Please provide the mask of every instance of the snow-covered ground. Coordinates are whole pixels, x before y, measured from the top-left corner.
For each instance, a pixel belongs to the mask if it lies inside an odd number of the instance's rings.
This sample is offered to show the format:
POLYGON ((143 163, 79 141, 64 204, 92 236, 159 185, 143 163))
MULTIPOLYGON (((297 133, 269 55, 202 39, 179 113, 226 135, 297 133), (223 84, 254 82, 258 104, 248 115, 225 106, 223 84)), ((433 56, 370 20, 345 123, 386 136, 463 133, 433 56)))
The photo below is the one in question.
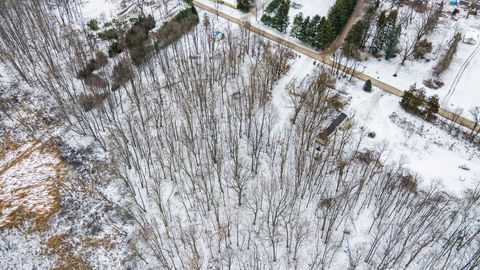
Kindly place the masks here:
MULTIPOLYGON (((45 240, 71 231, 76 232, 77 242, 71 243, 60 243, 62 248, 69 245, 76 253, 90 243, 98 240, 101 244, 84 256, 89 259, 90 265, 102 269, 144 269, 160 267, 152 253, 132 247, 143 239, 149 237, 154 245, 152 250, 165 251, 175 260, 179 258, 186 261, 185 265, 200 269, 220 268, 233 260, 234 267, 243 263, 253 261, 265 268, 292 269, 297 264, 307 267, 310 259, 315 263, 324 248, 324 256, 335 253, 335 260, 329 269, 346 269, 356 253, 360 254, 365 252, 374 235, 379 236, 384 228, 399 228, 399 232, 403 234, 403 226, 398 226, 396 219, 383 220, 370 211, 376 208, 377 193, 369 199, 373 201, 369 210, 359 206, 346 205, 341 209, 331 208, 351 200, 343 200, 343 196, 351 196, 362 184, 340 193, 333 192, 334 186, 329 182, 335 178, 336 165, 330 167, 333 172, 324 174, 326 189, 333 189, 331 194, 326 192, 320 196, 312 192, 312 199, 298 199, 298 214, 289 216, 295 226, 269 235, 272 223, 269 218, 279 213, 279 226, 287 222, 282 215, 283 210, 276 212, 289 195, 288 188, 279 187, 295 178, 293 171, 289 171, 284 180, 276 178, 276 169, 262 164, 258 175, 248 174, 244 181, 249 181, 243 205, 235 203, 232 198, 235 195, 230 186, 225 186, 226 195, 218 190, 215 175, 208 166, 216 167, 209 162, 212 152, 183 151, 182 145, 186 140, 174 139, 185 134, 170 136, 168 126, 159 128, 162 132, 152 140, 156 142, 168 139, 178 147, 179 153, 185 153, 179 160, 200 156, 199 160, 176 170, 166 164, 173 164, 174 155, 169 155, 170 151, 177 151, 176 147, 171 150, 167 147, 162 148, 144 147, 149 150, 153 149, 158 158, 152 166, 155 176, 144 175, 148 187, 144 188, 143 183, 132 168, 118 166, 117 170, 125 170, 126 178, 109 181, 108 175, 99 175, 87 179, 99 180, 107 186, 101 193, 115 202, 124 202, 128 200, 132 208, 138 210, 146 219, 136 220, 134 225, 143 228, 132 229, 133 218, 124 217, 120 218, 109 209, 120 205, 101 203, 95 204, 87 200, 79 202, 74 200, 65 202, 70 208, 64 209, 54 221, 53 226, 55 235, 50 231, 47 236, 27 236, 19 234, 17 230, 13 230, 0 238, 6 241, 0 241, 0 264, 9 268, 18 268, 19 264, 27 268, 38 266, 42 268, 52 267, 52 261, 44 257, 45 251, 38 247, 45 246, 45 240), (290 261, 292 256, 285 247, 285 239, 291 232, 299 248, 299 260, 290 261), (211 180, 205 190, 208 200, 203 200, 202 190, 192 190, 185 184, 189 178, 194 186, 206 175, 211 180), (332 230, 332 244, 323 245, 323 236, 319 237, 322 218, 332 230), (277 262, 270 257, 270 243, 278 243, 279 257, 277 262), (108 235, 113 231, 118 232, 119 242, 111 247, 108 235), (258 223, 251 222, 252 214, 256 207, 259 212, 258 223), (206 210, 205 205, 210 205, 210 201, 219 201, 220 196, 225 196, 221 203, 212 204, 214 208, 206 210), (327 216, 328 211, 335 215, 347 213, 338 220, 327 216), (278 207, 265 207, 273 201, 278 202, 278 207), (140 262, 134 266, 130 259, 134 258, 140 262), (218 240, 218 251, 212 248, 218 240), (196 173, 187 175, 183 171, 196 173), (140 196, 141 202, 134 200, 140 196), (41 262, 35 266, 35 260, 41 262), (114 229, 108 226, 119 227, 114 229)), ((468 143, 458 140, 439 128, 403 111, 398 104, 400 98, 386 94, 375 88, 372 93, 367 93, 362 90, 363 83, 358 80, 351 83, 338 79, 337 88, 351 101, 344 110, 350 116, 354 116, 354 140, 359 139, 361 135, 371 131, 377 133, 375 138, 363 138, 362 148, 366 150, 384 150, 388 165, 400 162, 424 179, 420 186, 425 189, 437 180, 442 184, 442 189, 451 194, 462 195, 462 192, 478 183, 480 176, 480 164, 479 151, 468 143), (470 167, 470 171, 459 170, 458 166, 464 164, 470 167)), ((279 124, 288 125, 292 107, 287 89, 290 83, 302 80, 317 71, 313 60, 303 55, 297 56, 291 62, 291 70, 274 85, 271 104, 277 109, 279 124)), ((181 110, 174 111, 175 107, 184 104, 168 97, 183 90, 187 93, 190 89, 186 86, 178 91, 158 90, 170 107, 164 112, 172 112, 164 117, 168 120, 173 119, 181 125, 185 116, 181 110)), ((137 108, 133 106, 125 98, 122 109, 116 108, 116 115, 131 124, 131 128, 137 129, 140 125, 136 114, 137 108)), ((97 171, 101 173, 117 166, 114 147, 108 144, 109 152, 105 154, 106 167, 96 167, 93 162, 85 165, 85 171, 97 171), (111 161, 106 159, 112 154, 111 161)), ((70 131, 66 140, 77 149, 66 152, 75 157, 90 141, 77 134, 70 131)), ((214 15, 208 15, 213 20, 212 27, 223 32, 239 29, 219 17, 217 22, 214 15)), ((226 153, 222 159, 222 170, 217 170, 219 174, 219 182, 229 180, 234 177, 228 177, 231 163, 226 153)), ((155 97, 155 92, 148 87, 139 87, 141 101, 148 105, 155 97)), ((146 145, 141 139, 137 142, 125 139, 126 150, 146 145)), ((405 205, 397 204, 401 211, 387 201, 386 207, 392 207, 391 215, 395 216, 405 211, 405 205)), ((150 164, 138 158, 135 164, 140 172, 150 164)), ((281 154, 270 159, 266 150, 263 164, 281 158, 281 154)), ((298 158, 310 162, 309 153, 299 152, 298 158)), ((374 264, 368 264, 362 261, 357 269, 371 269, 374 264)), ((379 250, 376 254, 386 254, 397 249, 384 250, 382 241, 379 250)), ((389 229, 384 238, 395 236, 395 229, 389 229)), ((429 253, 442 249, 433 245, 427 248, 429 253)), ((126 95, 129 89, 124 88, 114 94, 118 95, 126 95)), ((174 54, 171 54, 173 66, 180 63, 174 54)), ((192 141, 202 137, 200 128, 192 141)), ((281 148, 286 144, 274 142, 271 145, 281 148)), ((221 120, 225 114, 221 113, 215 120, 222 124, 221 120)), ((87 183, 86 192, 91 193, 90 186, 96 183, 87 183)), ((291 165, 297 160, 288 160, 289 168, 297 168, 291 165)), ((242 153, 247 149, 240 149, 241 155, 248 157, 249 153, 242 153)), ((73 166, 78 166, 78 160, 70 160, 73 166)), ((312 268, 320 268, 321 263, 308 266, 312 268)), ((219 48, 228 41, 218 41, 219 48)), ((0 166, 5 163, 14 159, 7 157, 0 166)), ((148 125, 148 131, 153 131, 153 125, 148 125)), ((128 202, 120 208, 130 208, 128 202)), ((348 179, 354 182, 361 183, 359 179, 348 179)), ((424 196, 415 192, 414 198, 424 196)), ((410 240, 402 236, 401 242, 410 240)), ((55 254, 57 250, 53 249, 48 251, 55 254)), ((254 265, 244 264, 247 269, 254 265)), ((195 112, 190 119, 198 117, 195 112)), ((221 140, 222 149, 226 142, 221 140)), ((207 13, 200 12, 201 18, 207 13)), ((152 115, 158 116, 156 109, 152 115)), ((149 122, 154 117, 147 117, 149 122)), ((442 245, 439 241, 433 244, 442 245)), ((307 188, 315 188, 315 184, 307 188)))
MULTIPOLYGON (((423 81, 430 78, 433 68, 441 56, 449 46, 449 43, 455 34, 459 32, 464 34, 470 31, 475 31, 480 34, 480 18, 472 16, 466 17, 466 13, 462 12, 458 21, 454 20, 448 16, 449 8, 446 8, 445 15, 441 18, 437 29, 431 34, 427 35, 427 39, 432 42, 433 48, 431 55, 427 56, 430 61, 422 60, 407 60, 404 65, 400 65, 401 61, 401 55, 387 61, 383 58, 377 59, 370 56, 367 61, 362 62, 362 68, 365 73, 386 83, 396 87, 402 90, 406 90, 414 83, 424 88, 423 81), (395 74, 399 75, 396 77, 392 76, 395 74)), ((480 43, 474 45, 466 44, 461 41, 450 67, 441 75, 440 79, 444 82, 444 86, 436 90, 425 87, 428 96, 433 95, 438 95, 441 102, 441 106, 452 111, 458 108, 464 108, 463 117, 472 118, 468 112, 472 107, 480 105, 480 91, 478 87, 480 80, 480 43)), ((402 41, 405 40, 405 36, 411 35, 411 28, 402 35, 402 41)), ((403 45, 401 40, 400 47, 403 45)))
POLYGON ((89 20, 92 19, 96 19, 101 22, 109 19, 116 16, 122 9, 121 4, 120 6, 121 1, 113 0, 83 0, 82 5, 82 13, 85 19, 89 20))
MULTIPOLYGON (((398 97, 384 92, 374 87, 372 92, 368 93, 362 90, 364 82, 357 80, 350 82, 340 79, 337 83, 337 89, 346 94, 345 99, 351 99, 344 111, 355 121, 355 133, 359 135, 357 139, 369 132, 376 132, 375 138, 364 137, 362 141, 362 147, 366 150, 384 151, 390 162, 400 162, 414 174, 419 176, 423 181, 420 185, 424 188, 439 182, 443 190, 456 195, 461 196, 465 190, 473 188, 480 183, 480 151, 479 147, 455 137, 443 129, 404 111, 400 106, 398 97), (466 165, 470 170, 464 170, 458 166, 466 165)), ((294 81, 299 82, 314 73, 316 68, 312 59, 301 54, 293 63, 290 72, 279 81, 274 89, 272 100, 278 110, 280 122, 284 124, 288 122, 289 116, 294 110, 287 90, 288 84, 294 81)))
POLYGON ((404 111, 400 106, 398 97, 386 93, 374 87, 372 93, 367 93, 362 90, 363 82, 356 80, 352 83, 342 82, 343 86, 352 98, 345 111, 354 116, 357 132, 362 133, 375 132, 375 138, 365 137, 362 142, 363 147, 380 151, 385 151, 390 161, 401 162, 415 174, 424 179, 420 186, 426 188, 435 182, 440 182, 444 190, 452 194, 460 195, 467 189, 472 188, 480 183, 480 152, 478 147, 455 137, 444 130, 404 111), (471 169, 465 170, 458 167, 464 165, 471 169))
POLYGON ((293 0, 291 6, 290 10, 289 15, 292 20, 299 12, 303 13, 304 17, 308 16, 313 17, 316 15, 323 16, 327 16, 329 10, 334 4, 336 0, 293 0), (296 3, 301 8, 294 8, 296 3))
POLYGON ((256 7, 251 12, 247 14, 233 8, 218 3, 212 0, 197 0, 197 1, 230 15, 241 20, 250 22, 253 25, 263 30, 268 31, 285 39, 302 45, 306 47, 313 48, 290 36, 289 34, 294 17, 299 13, 303 13, 304 17, 308 16, 312 17, 316 15, 322 16, 326 16, 328 12, 335 2, 335 0, 302 0, 292 1, 289 13, 290 25, 286 33, 282 33, 270 27, 265 25, 260 21, 266 7, 272 0, 259 0, 256 5, 256 7), (294 3, 298 4, 298 8, 294 8, 294 3))

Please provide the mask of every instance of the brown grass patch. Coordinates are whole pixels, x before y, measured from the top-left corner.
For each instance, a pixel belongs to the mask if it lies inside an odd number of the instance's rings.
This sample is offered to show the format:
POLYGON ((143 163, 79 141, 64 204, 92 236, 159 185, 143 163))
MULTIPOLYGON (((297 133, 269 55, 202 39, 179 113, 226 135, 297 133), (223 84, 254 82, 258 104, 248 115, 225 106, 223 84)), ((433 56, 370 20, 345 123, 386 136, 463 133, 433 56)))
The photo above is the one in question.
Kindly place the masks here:
POLYGON ((93 268, 81 258, 73 254, 71 244, 66 241, 71 235, 68 233, 63 233, 54 235, 47 240, 48 254, 53 255, 57 255, 59 258, 56 266, 51 269, 54 270, 68 270, 72 269, 79 270, 89 270, 93 268))
POLYGON ((43 230, 48 220, 54 213, 58 211, 60 204, 59 183, 63 177, 64 164, 60 160, 58 150, 50 144, 32 140, 19 144, 14 144, 10 143, 0 149, 0 154, 2 158, 0 161, 0 230, 16 227, 18 227, 28 220, 33 223, 29 229, 38 230, 43 230))

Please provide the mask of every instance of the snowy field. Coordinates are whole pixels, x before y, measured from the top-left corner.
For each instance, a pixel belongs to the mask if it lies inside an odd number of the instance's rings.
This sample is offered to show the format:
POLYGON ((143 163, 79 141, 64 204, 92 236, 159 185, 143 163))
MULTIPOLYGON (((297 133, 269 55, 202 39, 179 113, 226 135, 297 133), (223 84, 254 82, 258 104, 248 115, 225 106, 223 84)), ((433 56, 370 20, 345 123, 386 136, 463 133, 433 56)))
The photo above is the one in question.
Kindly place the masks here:
POLYGON ((289 14, 292 22, 293 18, 299 13, 303 13, 304 17, 308 16, 313 17, 316 15, 323 16, 327 16, 329 10, 334 4, 336 0, 293 0, 291 6, 289 14), (299 9, 295 8, 295 4, 299 4, 299 9))

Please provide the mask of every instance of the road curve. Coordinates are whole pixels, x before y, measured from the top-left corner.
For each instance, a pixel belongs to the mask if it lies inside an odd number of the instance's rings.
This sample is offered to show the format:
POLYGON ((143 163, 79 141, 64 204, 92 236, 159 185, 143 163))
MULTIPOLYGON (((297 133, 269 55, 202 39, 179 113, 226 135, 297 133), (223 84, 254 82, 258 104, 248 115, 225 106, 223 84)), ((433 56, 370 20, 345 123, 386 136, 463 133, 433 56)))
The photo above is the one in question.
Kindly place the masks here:
MULTIPOLYGON (((371 80, 373 86, 377 87, 385 92, 401 97, 403 96, 404 92, 397 88, 374 78, 364 73, 349 68, 334 62, 331 58, 329 54, 324 52, 322 53, 295 43, 282 37, 263 30, 247 22, 232 16, 226 13, 211 7, 195 0, 193 0, 193 5, 199 8, 230 21, 243 27, 250 31, 273 41, 289 48, 297 52, 305 55, 311 58, 321 62, 329 66, 339 68, 344 72, 351 75, 356 78, 363 81, 371 80)), ((443 117, 467 128, 472 130, 475 126, 475 122, 442 108, 440 108, 438 114, 443 117)), ((480 131, 480 125, 476 129, 480 131)))

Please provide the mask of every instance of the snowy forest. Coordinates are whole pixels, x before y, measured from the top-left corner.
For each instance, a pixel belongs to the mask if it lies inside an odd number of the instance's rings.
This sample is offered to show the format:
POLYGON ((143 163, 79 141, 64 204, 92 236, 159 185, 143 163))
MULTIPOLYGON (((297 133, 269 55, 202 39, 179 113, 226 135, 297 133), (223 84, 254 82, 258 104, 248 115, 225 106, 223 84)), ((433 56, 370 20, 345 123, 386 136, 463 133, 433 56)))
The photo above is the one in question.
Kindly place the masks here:
MULTIPOLYGON (((366 150, 359 147, 367 134, 357 134, 355 116, 349 117, 346 124, 333 133, 325 145, 318 144, 317 137, 343 107, 346 102, 338 92, 338 81, 344 79, 339 70, 320 66, 306 79, 290 83, 283 101, 292 107, 287 116, 273 101, 273 91, 298 56, 296 52, 237 26, 224 25, 224 38, 220 41, 211 36, 220 27, 214 17, 180 1, 181 12, 168 21, 170 1, 156 1, 157 9, 142 3, 139 15, 125 22, 113 22, 110 27, 99 29, 98 22, 85 20, 80 1, 46 0, 29 1, 7 0, 0 2, 0 51, 1 63, 0 114, 1 156, 6 156, 14 142, 34 141, 57 153, 63 168, 61 183, 55 183, 59 201, 48 220, 30 221, 20 215, 0 224, 0 269, 426 269, 455 269, 472 270, 480 268, 480 185, 459 196, 447 193, 434 183, 427 188, 419 187, 420 176, 403 167, 402 160, 392 160, 385 148, 366 150), (39 244, 33 252, 29 242, 39 244)), ((6 197, 0 194, 0 214, 9 207, 6 197)))

